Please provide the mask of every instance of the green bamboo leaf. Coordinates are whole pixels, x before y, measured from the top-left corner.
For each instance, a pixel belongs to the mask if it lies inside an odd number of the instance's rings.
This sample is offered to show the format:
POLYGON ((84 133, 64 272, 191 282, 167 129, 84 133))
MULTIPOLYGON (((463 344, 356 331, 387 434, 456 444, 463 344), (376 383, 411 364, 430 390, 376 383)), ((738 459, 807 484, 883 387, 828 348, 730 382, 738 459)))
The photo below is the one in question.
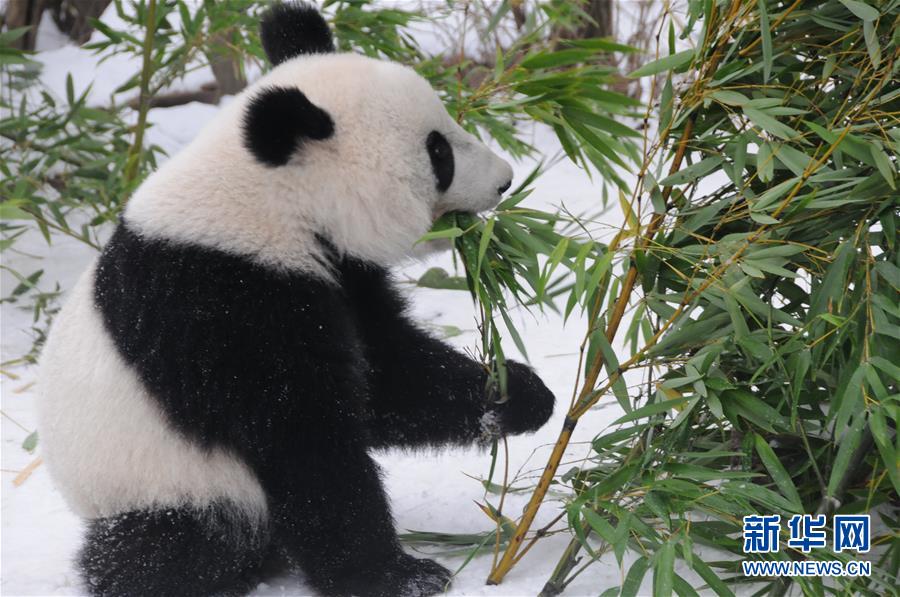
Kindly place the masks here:
POLYGON ((870 20, 866 20, 863 24, 864 38, 869 55, 874 69, 878 68, 881 62, 881 50, 874 21, 870 20))
POLYGON ((33 453, 37 446, 39 437, 37 431, 33 431, 26 437, 22 444, 22 448, 28 452, 33 453))
POLYGON ((637 78, 652 75, 671 70, 676 70, 689 64, 694 56, 694 50, 686 50, 676 54, 667 56, 648 63, 628 74, 628 78, 637 78))
POLYGON ((791 178, 771 188, 757 198, 752 204, 751 209, 755 212, 761 212, 765 211, 785 196, 798 182, 799 178, 791 178))
POLYGON ((807 154, 798 150, 787 144, 781 144, 776 151, 776 157, 796 176, 800 178, 813 162, 812 158, 807 154))
POLYGON ((632 410, 624 378, 619 372, 619 363, 615 352, 606 337, 606 333, 602 326, 600 326, 591 334, 588 353, 588 362, 592 362, 594 354, 598 351, 602 354, 605 368, 608 376, 611 380, 615 375, 615 380, 612 385, 613 392, 619 404, 626 413, 632 410))
POLYGON ((774 163, 771 145, 766 142, 762 142, 759 148, 756 158, 757 175, 761 182, 770 182, 774 176, 774 163))
POLYGON ((829 412, 829 419, 833 418, 835 422, 835 431, 842 432, 853 414, 859 411, 859 407, 863 405, 863 386, 866 370, 868 363, 861 363, 855 368, 846 385, 843 392, 837 396, 829 412))
POLYGON ((668 130, 671 123, 674 107, 674 94, 671 74, 668 74, 660 96, 659 130, 668 130))
POLYGON ((841 3, 856 16, 862 20, 867 21, 871 21, 877 19, 879 15, 878 10, 871 6, 859 0, 840 0, 841 3))
POLYGON ((769 133, 784 140, 790 140, 801 135, 800 133, 792 128, 780 122, 771 116, 755 108, 744 106, 743 109, 744 114, 757 126, 769 133))
POLYGON ((615 533, 613 528, 608 521, 590 508, 586 507, 581 509, 581 514, 595 532, 605 541, 611 545, 615 543, 615 533))
POLYGON ((523 68, 532 70, 539 69, 557 67, 569 64, 584 62, 594 56, 595 52, 589 49, 567 49, 554 52, 540 52, 532 55, 523 60, 520 65, 523 68))
POLYGON ((672 473, 673 477, 679 477, 698 482, 712 481, 726 479, 746 479, 758 476, 756 473, 750 473, 738 471, 732 471, 710 468, 691 464, 671 463, 664 466, 663 470, 672 473))
POLYGON ((774 244, 770 245, 754 245, 745 252, 748 258, 757 259, 764 259, 780 257, 784 258, 793 256, 802 253, 807 249, 804 246, 796 244, 774 244))
POLYGON ((894 443, 891 438, 885 418, 880 408, 873 408, 870 412, 870 429, 877 448, 895 490, 900 490, 900 466, 898 466, 898 453, 894 443))
POLYGON ((856 413, 849 427, 840 437, 838 444, 838 451, 833 464, 827 488, 828 496, 837 499, 836 492, 844 478, 848 473, 849 464, 861 441, 862 433, 866 419, 866 413, 864 410, 856 413))
POLYGON ((423 274, 417 281, 417 286, 421 287, 438 289, 461 290, 465 291, 468 290, 468 284, 465 277, 451 276, 443 269, 439 267, 432 267, 423 274))
POLYGON ((761 505, 776 512, 799 513, 803 511, 796 509, 795 505, 780 494, 759 485, 746 481, 727 481, 721 487, 721 492, 726 496, 738 496, 761 505))
POLYGON ((653 597, 670 597, 673 591, 674 579, 675 546, 671 541, 665 543, 660 547, 655 556, 654 560, 653 597))
POLYGON ((66 77, 66 93, 67 103, 71 106, 75 104, 74 84, 71 72, 69 72, 66 77))
POLYGON ((631 128, 601 114, 589 112, 578 108, 567 107, 563 109, 563 114, 567 121, 578 121, 584 124, 607 132, 613 135, 617 135, 627 137, 640 137, 641 133, 631 128))
POLYGON ((493 230, 496 222, 496 218, 489 218, 485 224, 484 228, 481 233, 481 237, 479 241, 478 256, 477 260, 476 271, 480 272, 483 265, 483 261, 489 245, 493 237, 493 230))
POLYGON ((734 144, 735 146, 732 154, 733 170, 731 175, 732 181, 737 188, 742 188, 744 184, 746 163, 748 144, 748 133, 736 136, 734 144))
POLYGON ((606 158, 628 170, 627 164, 621 158, 610 146, 610 139, 603 133, 597 132, 580 122, 576 121, 567 121, 574 132, 590 146, 595 149, 606 158))
POLYGON ((679 597, 699 597, 699 593, 681 576, 675 572, 674 579, 674 590, 679 597))
POLYGON ((711 94, 713 98, 722 103, 731 106, 742 106, 747 104, 750 100, 744 95, 738 92, 729 90, 718 90, 711 94))
POLYGON ((687 402, 687 398, 677 398, 649 404, 621 417, 611 424, 618 425, 624 423, 633 421, 641 418, 650 417, 658 414, 667 412, 683 405, 687 402))
POLYGON ((760 33, 764 67, 763 82, 767 83, 771 75, 773 56, 772 41, 769 18, 766 5, 766 0, 758 0, 757 4, 760 16, 760 33))
POLYGON ((809 316, 815 316, 828 310, 828 306, 838 300, 846 287, 845 279, 854 253, 854 244, 848 240, 842 242, 834 252, 831 263, 828 267, 818 286, 814 289, 810 297, 809 316))
POLYGON ((756 450, 761 460, 785 498, 789 500, 796 511, 803 511, 803 504, 795 485, 790 475, 784 467, 767 441, 758 434, 754 434, 754 441, 756 450))
POLYGON ((644 556, 641 556, 632 564, 622 585, 619 597, 636 597, 646 573, 650 566, 648 559, 644 556))
POLYGON ((462 236, 464 232, 460 227, 452 227, 440 230, 434 230, 427 233, 420 238, 416 243, 417 244, 433 240, 444 239, 453 239, 462 236))
POLYGON ((780 223, 779 220, 771 216, 754 211, 751 211, 750 216, 754 221, 760 224, 767 225, 775 225, 780 223))
POLYGON ((593 449, 598 453, 602 453, 610 447, 627 439, 632 437, 646 428, 647 424, 639 424, 629 427, 625 427, 598 437, 593 440, 592 445, 593 449))
POLYGON ((7 47, 14 41, 24 36, 27 32, 31 30, 31 26, 25 26, 7 30, 7 31, 0 32, 0 47, 7 47))
POLYGON ((894 179, 896 174, 897 164, 891 162, 885 151, 875 144, 871 142, 869 149, 873 159, 881 175, 891 188, 897 190, 894 179))
POLYGON ((693 569, 719 597, 734 597, 734 593, 731 590, 707 564, 699 557, 694 557, 692 564, 693 569))
POLYGON ((761 428, 773 433, 777 430, 784 430, 789 428, 788 422, 781 416, 779 412, 748 391, 735 389, 723 392, 722 397, 724 398, 723 405, 728 410, 761 428))
POLYGON ((690 166, 672 174, 658 182, 662 187, 678 185, 687 183, 697 179, 717 168, 723 161, 722 156, 710 156, 690 166))
POLYGON ((839 150, 844 152, 866 164, 876 167, 876 164, 868 148, 868 144, 857 138, 851 133, 844 134, 844 129, 837 131, 830 131, 818 124, 814 122, 803 120, 804 124, 811 130, 828 143, 832 145, 838 144, 839 150))
POLYGON ((34 219, 32 215, 18 207, 15 201, 11 200, 7 200, 0 203, 0 220, 27 220, 34 219))
POLYGON ((892 377, 896 381, 900 381, 900 366, 897 365, 880 356, 874 356, 869 359, 870 363, 892 377))
POLYGON ((587 38, 585 39, 564 40, 567 45, 585 48, 607 52, 617 52, 632 53, 642 51, 638 48, 618 43, 608 38, 587 38))

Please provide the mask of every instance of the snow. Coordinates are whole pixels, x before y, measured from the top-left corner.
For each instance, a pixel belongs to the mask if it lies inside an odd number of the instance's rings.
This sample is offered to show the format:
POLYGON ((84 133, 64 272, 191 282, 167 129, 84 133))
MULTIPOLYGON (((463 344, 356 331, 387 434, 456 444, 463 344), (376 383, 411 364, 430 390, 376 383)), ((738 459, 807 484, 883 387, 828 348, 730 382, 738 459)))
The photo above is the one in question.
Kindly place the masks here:
MULTIPOLYGON (((12 483, 19 472, 40 456, 40 443, 33 455, 22 449, 22 442, 35 427, 33 384, 34 367, 15 367, 2 381, 2 594, 7 595, 74 595, 84 593, 71 562, 80 542, 81 523, 67 508, 40 464, 19 487, 12 483)), ((487 476, 491 456, 475 449, 450 449, 437 453, 390 452, 379 455, 399 532, 409 529, 454 533, 484 532, 493 525, 476 504, 488 500, 496 506, 499 496, 487 494, 477 479, 487 476)), ((541 471, 557 435, 576 380, 577 351, 585 329, 584 321, 574 314, 565 326, 556 313, 515 313, 532 364, 558 398, 555 417, 535 435, 508 439, 510 475, 521 469, 530 483, 541 471)), ((92 103, 108 101, 110 92, 135 71, 134 59, 122 55, 100 63, 92 53, 61 42, 58 36, 47 33, 41 35, 40 59, 45 65, 43 81, 59 95, 64 96, 65 77, 71 72, 79 91, 93 79, 92 103)), ((449 595, 535 595, 547 580, 570 536, 563 532, 541 540, 499 586, 484 586, 492 558, 490 552, 474 558, 454 579, 449 595)), ((4 265, 29 271, 42 266, 46 282, 58 281, 63 289, 70 288, 94 252, 72 239, 56 237, 51 248, 36 233, 17 243, 15 252, 4 255, 4 265)), ((463 332, 447 341, 462 349, 474 347, 478 340, 473 305, 467 293, 419 288, 403 283, 411 296, 413 317, 429 326, 455 326, 463 332)), ((571 211, 601 211, 599 186, 567 161, 560 161, 541 177, 526 205, 547 209, 564 203, 571 211)), ((192 138, 218 108, 214 106, 191 104, 179 107, 151 110, 149 140, 172 153, 192 138)), ((30 345, 31 314, 14 305, 2 304, 2 361, 21 355, 30 345)), ((611 555, 603 557, 570 585, 566 595, 595 595, 622 582, 624 573, 611 555)), ((580 461, 589 454, 588 441, 621 413, 611 397, 603 407, 589 413, 580 423, 564 463, 580 461)), ((301 577, 283 577, 260 586, 253 595, 294 595, 311 594, 301 577)), ((408 263, 397 269, 398 280, 417 279, 427 268, 437 265, 453 271, 449 253, 421 262, 408 263)), ((529 496, 525 493, 507 495, 504 514, 516 519, 529 496)), ((533 528, 538 528, 558 514, 561 501, 546 502, 533 528)), ((536 145, 551 154, 558 150, 551 134, 539 129, 534 132, 536 145)), ((453 571, 463 566, 465 555, 436 558, 453 571)), ((621 221, 617 207, 602 216, 611 230, 621 221)), ((520 180, 535 164, 529 160, 514 165, 520 180)), ((5 295, 14 281, 4 269, 2 281, 5 295)), ((502 481, 502 453, 495 479, 502 481)), ((195 74, 194 84, 207 80, 195 74)), ((506 350, 515 356, 511 341, 506 350)), ((631 564, 626 556, 624 571, 631 564)), ((648 581, 641 592, 649 591, 648 581)))

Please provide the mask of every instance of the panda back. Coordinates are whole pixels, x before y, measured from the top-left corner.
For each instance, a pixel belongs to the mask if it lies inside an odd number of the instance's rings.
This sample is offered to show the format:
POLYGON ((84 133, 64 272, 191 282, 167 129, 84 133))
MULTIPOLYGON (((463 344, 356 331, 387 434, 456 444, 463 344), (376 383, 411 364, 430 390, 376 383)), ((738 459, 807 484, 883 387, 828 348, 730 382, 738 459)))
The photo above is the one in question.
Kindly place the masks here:
POLYGON ((188 440, 170 425, 133 370, 120 355, 104 326, 93 299, 96 268, 95 262, 80 278, 55 321, 40 361, 38 414, 43 457, 56 485, 74 511, 87 518, 105 517, 137 509, 189 506, 200 508, 213 504, 230 504, 236 511, 258 521, 266 517, 266 498, 256 478, 243 461, 221 448, 205 449, 188 440))

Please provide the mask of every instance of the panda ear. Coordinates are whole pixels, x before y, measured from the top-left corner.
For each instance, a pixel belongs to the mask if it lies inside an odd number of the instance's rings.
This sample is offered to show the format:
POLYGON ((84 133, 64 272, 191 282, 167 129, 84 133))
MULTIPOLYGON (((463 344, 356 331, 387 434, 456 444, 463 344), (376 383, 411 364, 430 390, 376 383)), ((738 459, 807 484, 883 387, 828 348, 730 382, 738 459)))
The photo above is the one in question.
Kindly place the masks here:
POLYGON ((322 140, 331 137, 334 132, 334 122, 327 112, 314 104, 298 88, 268 87, 251 100, 246 110, 243 125, 244 145, 258 161, 269 166, 281 166, 287 164, 293 154, 308 140, 322 140))
POLYGON ((276 66, 289 59, 303 54, 330 53, 335 51, 332 34, 325 20, 313 6, 302 2, 288 2, 273 5, 262 18, 260 28, 260 36, 263 47, 271 63, 276 66))

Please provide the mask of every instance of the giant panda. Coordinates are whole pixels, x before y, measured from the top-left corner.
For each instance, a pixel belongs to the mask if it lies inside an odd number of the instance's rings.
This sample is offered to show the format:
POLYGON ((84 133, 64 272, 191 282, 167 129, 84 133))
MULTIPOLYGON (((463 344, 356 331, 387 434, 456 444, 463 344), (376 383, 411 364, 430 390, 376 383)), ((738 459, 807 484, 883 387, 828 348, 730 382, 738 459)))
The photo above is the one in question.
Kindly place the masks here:
POLYGON ((451 573, 436 562, 406 555, 399 542, 372 450, 396 446, 409 448, 478 442, 488 425, 508 435, 536 430, 550 417, 555 397, 527 365, 510 362, 507 402, 494 400, 484 367, 419 329, 408 317, 387 269, 404 258, 441 212, 479 212, 495 206, 512 179, 511 167, 455 123, 429 84, 407 66, 336 51, 327 24, 314 8, 297 3, 272 7, 261 22, 261 39, 274 69, 227 104, 194 141, 149 177, 131 198, 109 243, 72 290, 53 327, 41 360, 39 415, 44 461, 70 507, 86 519, 86 537, 76 561, 87 591, 95 595, 236 595, 248 592, 270 571, 300 570, 314 589, 325 595, 427 595, 444 590, 451 573))

